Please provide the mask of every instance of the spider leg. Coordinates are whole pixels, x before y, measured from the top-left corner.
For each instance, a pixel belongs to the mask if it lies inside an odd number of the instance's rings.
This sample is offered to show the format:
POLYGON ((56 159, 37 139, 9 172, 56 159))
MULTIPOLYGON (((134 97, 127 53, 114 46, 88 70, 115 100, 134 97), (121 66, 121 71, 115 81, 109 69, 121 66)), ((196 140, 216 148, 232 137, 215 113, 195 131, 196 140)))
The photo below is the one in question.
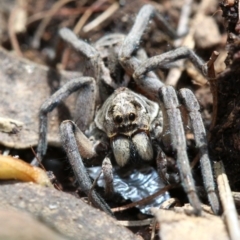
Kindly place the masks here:
POLYGON ((155 7, 149 4, 148 5, 144 5, 140 10, 137 16, 134 24, 131 30, 125 39, 119 54, 119 59, 124 67, 130 71, 131 75, 138 65, 137 61, 133 61, 137 59, 132 58, 133 53, 138 49, 141 41, 142 36, 148 25, 151 20, 154 19, 158 27, 160 28, 170 36, 170 37, 175 38, 178 36, 175 32, 169 25, 161 15, 155 8, 155 7), (128 64, 131 63, 133 64, 128 64))
POLYGON ((181 113, 179 109, 179 104, 177 96, 175 91, 173 87, 169 86, 165 86, 160 89, 159 94, 160 99, 161 99, 166 110, 166 114, 168 118, 169 123, 169 127, 171 138, 172 147, 174 151, 176 151, 178 169, 179 169, 180 176, 185 192, 187 193, 190 204, 194 207, 194 213, 197 215, 201 215, 202 210, 200 201, 197 195, 195 186, 192 174, 188 157, 186 150, 187 148, 184 130, 183 127, 183 123, 181 117, 181 113))
MULTIPOLYGON (((150 5, 144 5, 140 10, 137 16, 134 24, 131 30, 124 40, 122 47, 119 52, 119 60, 125 70, 127 71, 129 75, 132 75, 142 62, 138 58, 133 56, 137 51, 140 45, 141 39, 143 34, 147 27, 149 23, 152 19, 156 22, 157 26, 167 33, 170 37, 174 38, 178 37, 174 30, 173 30, 161 15, 155 8, 154 6, 150 5)), ((156 89, 158 89, 164 85, 152 71, 145 76, 144 82, 142 79, 134 79, 137 81, 138 85, 144 92, 151 92, 155 94, 155 98, 157 98, 157 93, 156 89), (146 86, 148 89, 146 91, 146 86)))
POLYGON ((74 32, 67 28, 62 28, 64 29, 60 29, 59 33, 62 39, 66 42, 74 49, 88 60, 90 61, 92 66, 94 66, 88 69, 89 71, 84 75, 93 76, 95 77, 97 83, 99 83, 99 80, 103 81, 109 86, 115 89, 119 86, 113 81, 112 81, 109 70, 108 70, 104 64, 104 63, 96 49, 84 41, 80 39, 76 36, 74 32))
MULTIPOLYGON (((84 120, 89 123, 93 117, 95 105, 95 80, 90 77, 80 77, 82 78, 73 79, 64 85, 42 104, 39 115, 39 137, 37 149, 37 157, 32 161, 31 165, 38 165, 38 161, 42 161, 43 156, 46 154, 47 146, 47 133, 48 119, 47 117, 48 113, 58 106, 60 102, 66 98, 74 92, 78 90, 82 90, 83 92, 87 93, 87 98, 83 100, 82 104, 82 108, 79 115, 84 115, 84 117, 88 119, 84 120), (91 101, 88 100, 91 99, 91 101)), ((80 94, 81 96, 81 91, 80 94)))
POLYGON ((203 124, 201 115, 199 111, 200 109, 199 103, 193 93, 188 89, 181 89, 179 92, 182 99, 184 105, 189 113, 190 120, 192 125, 193 131, 195 138, 196 145, 199 149, 201 169, 203 177, 204 185, 208 195, 208 199, 213 210, 215 214, 220 214, 220 205, 218 197, 216 192, 214 179, 213 174, 212 167, 208 152, 206 132, 203 124))
POLYGON ((164 68, 164 66, 170 64, 175 61, 186 58, 188 58, 203 75, 207 75, 207 67, 203 60, 196 55, 192 50, 186 47, 181 47, 174 50, 149 58, 145 61, 135 70, 134 75, 133 75, 137 82, 138 81, 143 81, 149 71, 151 71, 157 68, 164 68))
POLYGON ((156 160, 158 172, 160 176, 161 179, 167 184, 177 184, 180 182, 178 168, 177 170, 176 162, 172 159, 167 158, 167 157, 160 147, 158 147, 157 151, 157 155, 156 160), (168 171, 171 170, 173 171, 168 171))
POLYGON ((79 53, 89 59, 93 59, 97 54, 95 49, 90 45, 84 41, 78 38, 73 31, 67 28, 63 28, 59 30, 59 34, 62 39, 69 44, 79 53))
MULTIPOLYGON (((82 144, 82 137, 80 129, 71 121, 68 120, 63 122, 62 123, 60 127, 61 141, 62 139, 63 146, 66 152, 71 165, 76 177, 78 183, 82 191, 88 196, 91 191, 91 200, 94 206, 101 209, 110 215, 113 216, 111 209, 109 207, 103 199, 98 195, 96 191, 91 189, 92 187, 92 183, 87 172, 82 160, 81 156, 79 152, 79 146, 81 142, 82 144)), ((81 150, 80 148, 80 152, 82 152, 81 150)), ((84 138, 83 141, 85 141, 84 138)))
POLYGON ((113 178, 112 165, 109 156, 106 156, 102 163, 102 172, 104 177, 105 183, 105 194, 107 197, 111 197, 114 192, 113 182, 113 178))

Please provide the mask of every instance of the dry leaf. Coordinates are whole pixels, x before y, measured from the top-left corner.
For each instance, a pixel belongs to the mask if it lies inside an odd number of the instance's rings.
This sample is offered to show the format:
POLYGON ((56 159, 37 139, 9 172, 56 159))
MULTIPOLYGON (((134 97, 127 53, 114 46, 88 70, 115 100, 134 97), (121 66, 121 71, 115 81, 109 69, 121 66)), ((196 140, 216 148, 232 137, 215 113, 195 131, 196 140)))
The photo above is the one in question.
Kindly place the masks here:
POLYGON ((22 129, 23 125, 23 123, 19 121, 13 119, 0 117, 0 132, 8 133, 13 134, 17 133, 22 129))
POLYGON ((52 185, 45 171, 40 168, 32 166, 29 164, 20 159, 9 156, 6 156, 0 155, 0 179, 4 180, 13 179, 14 179, 26 182, 32 182, 45 186, 52 187, 52 185))
POLYGON ((184 208, 175 208, 179 210, 172 211, 174 210, 153 209, 152 211, 160 225, 160 229, 159 233, 161 240, 183 239, 186 240, 216 240, 214 239, 223 240, 228 240, 230 239, 225 225, 221 217, 215 216, 211 214, 204 212, 202 217, 189 216, 184 213, 184 208))
MULTIPOLYGON (((10 148, 22 149, 37 145, 38 139, 38 133, 39 113, 40 107, 43 103, 52 93, 52 91, 65 83, 72 78, 81 76, 81 73, 71 72, 63 72, 59 73, 47 67, 42 66, 22 58, 17 57, 0 48, 0 77, 1 81, 0 94, 0 108, 1 116, 7 116, 8 118, 15 119, 15 118, 23 124, 21 131, 17 134, 7 134, 0 131, 0 144, 10 148)), ((48 144, 55 146, 60 146, 59 127, 62 120, 71 119, 74 114, 75 104, 76 98, 76 94, 72 94, 63 103, 49 114, 48 135, 48 144)))

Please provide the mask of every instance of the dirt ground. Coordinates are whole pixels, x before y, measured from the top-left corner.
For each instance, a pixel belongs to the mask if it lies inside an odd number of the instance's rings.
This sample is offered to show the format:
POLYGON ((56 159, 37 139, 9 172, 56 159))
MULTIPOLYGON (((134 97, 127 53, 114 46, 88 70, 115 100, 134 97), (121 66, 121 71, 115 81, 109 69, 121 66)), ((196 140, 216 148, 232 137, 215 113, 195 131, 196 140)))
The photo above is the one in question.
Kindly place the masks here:
MULTIPOLYGON (((174 40, 164 33, 154 21, 150 21, 139 46, 151 57, 182 46, 190 48, 206 62, 218 55, 205 78, 188 60, 181 60, 172 68, 155 71, 165 85, 172 85, 178 90, 183 87, 192 90, 200 104, 202 117, 208 136, 208 147, 212 161, 223 162, 237 206, 239 206, 240 175, 239 100, 239 52, 240 51, 238 1, 197 0, 164 0, 158 1, 136 0, 98 0, 94 1, 84 0, 35 0, 5 0, 0 2, 0 154, 16 156, 29 163, 33 160, 38 141, 39 109, 43 102, 58 89, 74 77, 93 75, 87 61, 65 43, 59 36, 59 30, 65 27, 72 29, 77 36, 92 45, 102 37, 112 33, 128 34, 141 7, 147 4, 152 4, 174 30, 183 37, 174 40)), ((238 239, 239 228, 232 231, 229 227, 229 218, 214 216, 203 194, 199 193, 203 202, 204 213, 202 218, 187 214, 190 207, 186 201, 186 194, 180 189, 171 189, 172 199, 159 209, 153 209, 154 218, 141 214, 137 208, 130 208, 129 204, 124 211, 116 210, 116 220, 87 205, 86 197, 76 185, 72 171, 60 143, 59 126, 63 120, 70 119, 84 123, 84 116, 76 116, 74 104, 78 95, 74 93, 49 114, 48 143, 49 147, 43 163, 45 169, 53 172, 58 182, 58 190, 40 187, 31 183, 19 183, 4 181, 0 184, 0 202, 2 207, 0 211, 0 220, 1 224, 0 239, 176 239, 238 239), (29 226, 32 232, 23 233, 24 224, 29 226), (20 238, 11 229, 22 234, 20 238)), ((199 157, 192 132, 185 128, 189 158, 194 166, 193 171, 196 183, 201 190, 203 185, 198 162, 199 157)), ((111 206, 115 209, 125 204, 112 201, 111 206)), ((222 202, 224 217, 227 210, 222 202)), ((104 55, 105 48, 100 54, 104 55)))

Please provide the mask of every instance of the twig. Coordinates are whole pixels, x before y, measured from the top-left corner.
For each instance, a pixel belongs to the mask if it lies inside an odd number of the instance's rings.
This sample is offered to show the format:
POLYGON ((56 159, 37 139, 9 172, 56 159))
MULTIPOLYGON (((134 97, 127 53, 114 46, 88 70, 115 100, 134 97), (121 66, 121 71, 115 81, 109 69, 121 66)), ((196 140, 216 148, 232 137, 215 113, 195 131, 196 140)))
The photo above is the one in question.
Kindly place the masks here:
POLYGON ((193 169, 200 160, 200 156, 198 153, 194 158, 192 162, 190 164, 191 169, 193 169))
POLYGON ((91 16, 93 12, 93 11, 92 7, 91 7, 87 9, 81 17, 75 26, 73 30, 73 31, 75 34, 79 34, 79 33, 84 25, 91 16))
POLYGON ((180 207, 181 205, 180 201, 176 198, 171 198, 165 201, 161 204, 160 209, 163 209, 168 210, 168 209, 173 207, 176 206, 180 207))
POLYGON ((16 8, 13 9, 10 13, 10 15, 8 23, 8 31, 11 44, 14 50, 18 56, 22 57, 23 55, 22 51, 21 50, 17 39, 16 34, 14 27, 15 17, 18 10, 17 6, 16 8))
POLYGON ((215 79, 216 77, 214 65, 214 63, 217 59, 219 55, 219 52, 215 51, 214 50, 208 62, 207 63, 208 71, 207 75, 208 73, 208 78, 211 78, 209 79, 213 78, 215 79))
POLYGON ((48 177, 50 182, 51 182, 56 189, 60 191, 63 191, 63 189, 59 182, 57 180, 54 174, 52 173, 54 172, 48 171, 47 171, 43 164, 41 162, 32 146, 30 146, 31 149, 35 157, 35 158, 38 162, 39 166, 41 166, 41 167, 44 171, 48 177))
POLYGON ((38 157, 35 151, 32 146, 30 146, 31 150, 33 153, 35 157, 35 158, 40 166, 41 166, 42 170, 43 168, 45 172, 47 172, 45 168, 38 157))
MULTIPOLYGON (((240 17, 240 1, 238 1, 238 21, 240 17)), ((234 5, 234 1, 231 1, 231 4, 234 5)))
MULTIPOLYGON (((207 76, 208 74, 208 78, 210 85, 210 89, 213 96, 213 108, 212 119, 210 127, 210 131, 209 131, 211 134, 211 131, 215 125, 217 117, 218 105, 217 106, 218 101, 217 86, 216 75, 214 65, 214 63, 219 55, 220 54, 216 51, 214 51, 211 56, 208 62, 207 63, 208 71, 207 76)), ((210 134, 209 137, 210 139, 210 134)))
MULTIPOLYGON (((76 24, 74 28, 73 27, 73 32, 77 35, 78 35, 83 27, 87 21, 91 16, 93 12, 97 9, 102 6, 103 3, 105 3, 105 0, 100 0, 92 4, 92 6, 87 9, 76 24)), ((71 48, 69 47, 67 47, 64 51, 62 55, 61 65, 61 69, 65 69, 67 65, 69 58, 71 54, 71 48)))
MULTIPOLYGON (((60 9, 59 12, 55 13, 54 16, 59 17, 68 17, 70 16, 82 14, 86 12, 89 7, 83 7, 75 9, 64 8, 64 7, 60 9)), ((34 23, 32 22, 38 21, 44 18, 49 14, 50 10, 45 10, 47 11, 42 11, 34 14, 29 17, 27 21, 27 23, 28 25, 34 23)), ((105 9, 104 5, 103 7, 98 9, 94 9, 93 12, 104 11, 105 9)))
POLYGON ((110 209, 113 211, 111 212, 117 212, 126 210, 132 208, 136 206, 143 205, 152 200, 156 197, 171 189, 175 188, 179 185, 168 185, 166 186, 162 189, 151 195, 141 200, 125 205, 121 207, 114 208, 110 209))
POLYGON ((74 0, 61 0, 57 2, 52 6, 52 7, 50 11, 48 12, 47 16, 43 19, 35 33, 33 38, 32 45, 33 48, 39 48, 41 36, 42 36, 45 29, 51 20, 51 19, 62 6, 72 1, 76 1, 74 0))
POLYGON ((101 170, 98 175, 95 179, 92 185, 90 191, 89 189, 88 198, 88 202, 89 206, 92 198, 91 195, 92 197, 92 192, 97 184, 97 182, 100 177, 102 173, 102 170, 101 170))
MULTIPOLYGON (((209 0, 202 0, 200 4, 199 5, 197 12, 192 20, 192 25, 187 36, 182 40, 182 44, 180 45, 186 46, 191 49, 193 49, 195 46, 194 35, 196 31, 196 30, 200 25, 201 22, 205 15, 206 10, 208 9, 210 4, 209 0)), ((174 86, 176 85, 181 75, 182 70, 183 72, 185 60, 179 62, 182 64, 182 69, 181 67, 177 68, 173 68, 173 70, 171 70, 170 69, 169 74, 166 79, 166 84, 174 86)), ((179 44, 181 43, 179 42, 177 42, 174 44, 175 48, 176 47, 180 47, 177 45, 175 45, 176 43, 179 44)), ((187 7, 187 3, 186 6, 183 7, 187 7)), ((198 73, 197 70, 196 73, 198 73)), ((187 0, 185 1, 188 2, 187 0)), ((180 26, 180 21, 179 24, 180 26)))
POLYGON ((214 163, 214 167, 217 178, 217 180, 219 192, 220 197, 224 212, 224 215, 226 223, 230 237, 231 240, 239 240, 240 238, 240 231, 237 212, 235 207, 232 195, 227 177, 224 167, 222 161, 214 163))
POLYGON ((188 61, 188 62, 185 63, 185 68, 188 75, 192 80, 192 82, 193 84, 201 87, 205 87, 208 86, 208 81, 195 67, 192 63, 188 61))
MULTIPOLYGON (((188 29, 188 24, 191 12, 191 10, 192 0, 185 0, 181 13, 177 31, 177 34, 181 36, 182 35, 186 33, 188 29)), ((165 82, 168 85, 176 86, 177 83, 181 75, 183 68, 179 68, 172 68, 169 72, 165 82)), ((173 45, 176 48, 181 46, 183 42, 182 39, 177 39, 178 40, 175 40, 173 45)), ((180 65, 183 66, 184 62, 184 60, 180 60, 180 65)))
POLYGON ((232 192, 232 194, 234 201, 237 207, 238 206, 239 208, 240 204, 240 192, 232 192))
POLYGON ((83 29, 84 32, 86 33, 90 31, 98 26, 103 22, 109 18, 109 17, 113 15, 113 13, 117 11, 119 7, 119 3, 117 2, 114 3, 105 11, 96 18, 91 22, 86 25, 83 29))
POLYGON ((149 218, 147 219, 142 220, 130 221, 117 221, 117 224, 122 226, 129 227, 135 227, 146 226, 152 224, 154 218, 149 218))
POLYGON ((88 8, 79 20, 75 26, 73 30, 76 35, 78 35, 84 25, 90 17, 94 11, 100 7, 101 7, 101 5, 105 3, 105 0, 98 0, 100 1, 96 1, 93 5, 92 3, 92 6, 88 8))
POLYGON ((154 217, 152 223, 152 228, 150 240, 154 240, 155 239, 155 235, 157 223, 158 222, 156 218, 157 217, 154 217))

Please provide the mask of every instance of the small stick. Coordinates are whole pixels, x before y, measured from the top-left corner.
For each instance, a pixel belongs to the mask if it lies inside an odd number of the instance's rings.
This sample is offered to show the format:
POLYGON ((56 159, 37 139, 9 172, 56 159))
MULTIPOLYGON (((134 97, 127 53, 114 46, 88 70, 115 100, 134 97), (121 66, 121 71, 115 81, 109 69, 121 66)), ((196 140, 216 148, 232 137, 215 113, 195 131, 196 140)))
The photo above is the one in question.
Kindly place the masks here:
POLYGON ((129 227, 135 227, 146 226, 152 224, 153 220, 153 218, 150 218, 142 220, 130 221, 117 221, 117 224, 122 226, 129 227))
MULTIPOLYGON (((240 20, 240 1, 238 1, 238 20, 240 20)), ((227 1, 229 2, 233 5, 234 5, 234 1, 233 0, 231 1, 227 1)))
POLYGON ((93 183, 90 190, 88 194, 88 204, 90 205, 91 200, 92 198, 91 199, 92 193, 92 192, 97 184, 97 182, 100 177, 102 173, 102 170, 101 170, 98 175, 93 182, 93 183))
POLYGON ((15 8, 11 11, 8 23, 8 31, 11 44, 14 50, 19 57, 22 57, 23 55, 22 51, 21 50, 17 39, 15 30, 14 29, 14 24, 16 12, 18 11, 18 8, 15 8))
POLYGON ((182 206, 181 205, 180 201, 176 198, 171 198, 165 201, 161 204, 160 209, 164 209, 167 210, 171 208, 176 206, 178 207, 182 206))
MULTIPOLYGON (((105 1, 106 0, 100 0, 92 4, 92 6, 87 9, 76 24, 73 30, 73 32, 77 35, 79 34, 82 29, 84 25, 91 16, 93 12, 101 6, 105 1)), ((64 51, 62 55, 61 66, 61 68, 62 70, 66 68, 68 61, 71 55, 71 48, 69 47, 67 47, 64 51)))
POLYGON ((157 223, 158 222, 155 216, 152 221, 152 228, 150 240, 154 240, 155 236, 156 229, 157 223))
POLYGON ((86 25, 83 29, 84 32, 86 33, 92 30, 98 26, 103 22, 106 20, 116 12, 119 8, 119 4, 120 3, 116 2, 114 3, 105 11, 96 18, 91 22, 86 25))
POLYGON ((192 162, 190 164, 191 169, 193 169, 200 160, 200 157, 198 153, 194 158, 192 162))
POLYGON ((232 192, 232 194, 234 201, 236 205, 236 206, 240 206, 240 192, 232 192))
POLYGON ((240 238, 240 231, 237 212, 234 203, 231 191, 225 170, 222 161, 214 163, 214 167, 217 178, 217 180, 219 192, 220 197, 224 212, 224 215, 226 223, 230 237, 231 240, 239 240, 240 238))
POLYGON ((210 79, 213 78, 215 79, 216 77, 214 65, 214 63, 217 59, 219 55, 219 52, 215 51, 213 51, 210 58, 208 62, 207 61, 208 72, 207 74, 210 79))
POLYGON ((62 187, 58 181, 57 180, 54 174, 52 173, 54 172, 48 171, 47 171, 43 164, 41 162, 32 146, 30 146, 31 150, 32 151, 34 155, 36 160, 37 160, 39 165, 43 170, 46 174, 48 176, 49 180, 57 190, 62 191, 63 191, 62 187))
POLYGON ((79 33, 84 25, 91 16, 93 12, 92 8, 91 7, 87 9, 81 17, 75 26, 73 30, 73 31, 75 34, 79 34, 79 33))
MULTIPOLYGON (((217 106, 218 100, 217 88, 216 75, 214 65, 214 63, 219 55, 220 54, 216 51, 214 51, 211 56, 208 62, 207 63, 208 70, 207 74, 208 80, 210 84, 210 89, 213 96, 213 108, 212 119, 210 127, 210 129, 209 133, 211 133, 211 131, 215 125, 217 117, 218 105, 217 106)), ((209 137, 210 139, 210 134, 209 137)))
POLYGON ((101 7, 106 1, 104 0, 99 0, 97 1, 90 6, 85 12, 79 20, 75 26, 73 30, 73 32, 77 35, 79 34, 82 28, 87 21, 95 10, 101 7))
POLYGON ((105 183, 105 195, 109 197, 111 197, 112 196, 114 192, 113 179, 113 168, 109 157, 107 156, 106 156, 103 161, 102 164, 102 171, 105 183))
POLYGON ((38 163, 41 167, 44 171, 45 169, 45 172, 47 172, 45 168, 38 157, 35 151, 31 145, 30 147, 35 157, 38 162, 38 163))
MULTIPOLYGON (((54 15, 54 17, 67 17, 76 15, 76 16, 84 13, 88 8, 89 7, 82 7, 75 9, 71 9, 63 7, 63 8, 60 9, 58 13, 57 11, 54 15)), ((29 25, 36 21, 42 20, 44 18, 51 13, 51 10, 48 10, 44 11, 38 12, 30 16, 29 17, 27 21, 27 25, 29 25)), ((99 9, 103 11, 104 9, 105 8, 101 9, 99 9)))
POLYGON ((110 209, 113 211, 111 212, 117 212, 126 210, 134 207, 137 206, 145 204, 150 201, 152 200, 156 197, 171 189, 175 188, 179 185, 168 185, 166 186, 162 189, 151 195, 145 198, 135 202, 125 205, 121 207, 114 208, 110 209))
MULTIPOLYGON (((178 26, 177 33, 177 34, 181 36, 181 35, 186 33, 188 28, 188 24, 191 12, 192 0, 185 0, 181 13, 178 26)), ((167 86, 168 85, 176 86, 177 83, 180 77, 183 70, 183 67, 174 68, 170 69, 170 70, 165 82, 167 86)), ((176 39, 174 42, 174 47, 176 48, 182 46, 183 41, 181 40, 183 39, 176 39)), ((181 64, 181 66, 184 64, 185 60, 180 60, 181 64)))
POLYGON ((51 9, 48 13, 46 17, 42 20, 35 33, 33 38, 32 45, 34 48, 38 48, 40 44, 40 39, 43 34, 44 31, 47 26, 51 20, 51 19, 55 14, 61 7, 69 2, 74 1, 76 0, 60 0, 53 5, 51 9))

